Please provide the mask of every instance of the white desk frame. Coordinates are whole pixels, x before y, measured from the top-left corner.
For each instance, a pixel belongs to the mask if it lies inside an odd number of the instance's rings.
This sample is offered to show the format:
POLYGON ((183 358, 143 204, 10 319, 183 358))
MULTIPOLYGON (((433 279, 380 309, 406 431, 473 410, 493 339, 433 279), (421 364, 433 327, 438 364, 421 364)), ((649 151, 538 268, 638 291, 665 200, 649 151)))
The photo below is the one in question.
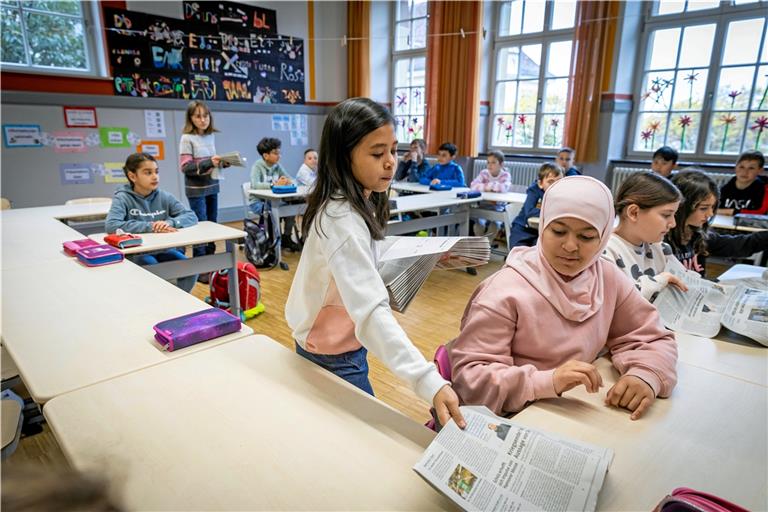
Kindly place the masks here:
MULTIPOLYGON (((268 189, 249 189, 249 195, 257 198, 268 203, 275 228, 280 230, 280 218, 302 215, 306 209, 306 202, 286 203, 285 201, 290 199, 297 200, 304 200, 309 191, 308 187, 304 186, 298 186, 296 193, 281 194, 277 194, 268 189)), ((278 264, 281 269, 288 270, 288 265, 283 262, 281 252, 282 236, 276 247, 278 264)))

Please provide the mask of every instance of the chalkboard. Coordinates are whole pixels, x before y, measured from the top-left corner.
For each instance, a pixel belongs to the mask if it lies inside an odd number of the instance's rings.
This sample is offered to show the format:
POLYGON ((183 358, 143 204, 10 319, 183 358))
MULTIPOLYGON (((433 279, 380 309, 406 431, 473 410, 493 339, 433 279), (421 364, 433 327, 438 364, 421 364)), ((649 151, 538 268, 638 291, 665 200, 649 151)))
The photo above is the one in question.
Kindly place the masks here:
POLYGON ((125 96, 299 104, 304 104, 304 45, 302 39, 278 34, 275 11, 227 2, 184 2, 185 21, 144 13, 104 7, 106 37, 115 94, 125 96))

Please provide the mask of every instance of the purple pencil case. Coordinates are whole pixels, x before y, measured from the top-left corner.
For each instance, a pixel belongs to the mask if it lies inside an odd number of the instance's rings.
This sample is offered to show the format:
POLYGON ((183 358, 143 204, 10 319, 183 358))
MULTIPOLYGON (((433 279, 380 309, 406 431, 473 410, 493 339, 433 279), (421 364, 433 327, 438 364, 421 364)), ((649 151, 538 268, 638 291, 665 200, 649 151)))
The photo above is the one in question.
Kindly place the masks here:
POLYGON ((116 249, 108 245, 97 245, 93 247, 88 247, 81 249, 76 252, 76 256, 80 262, 87 266, 99 266, 121 262, 124 258, 123 254, 116 249))
POLYGON ((63 249, 65 253, 69 256, 76 256, 77 251, 86 248, 90 247, 94 247, 100 245, 99 243, 93 240, 89 239, 82 239, 69 241, 63 243, 63 249))
POLYGON ((155 334, 155 339, 162 345, 165 350, 172 351, 235 332, 241 329, 240 319, 224 310, 216 308, 211 308, 160 322, 153 327, 155 334))

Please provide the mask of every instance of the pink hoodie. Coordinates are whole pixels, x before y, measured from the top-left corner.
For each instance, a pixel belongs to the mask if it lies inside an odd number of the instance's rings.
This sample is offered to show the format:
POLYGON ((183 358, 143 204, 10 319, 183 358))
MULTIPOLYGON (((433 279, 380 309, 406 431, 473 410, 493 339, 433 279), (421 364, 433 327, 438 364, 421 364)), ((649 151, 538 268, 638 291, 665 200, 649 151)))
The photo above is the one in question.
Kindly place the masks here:
MULTIPOLYGON (((613 264, 598 257, 587 269, 569 282, 556 276, 536 247, 515 249, 510 254, 504 267, 481 283, 465 309, 460 335, 447 346, 452 368, 453 387, 465 404, 484 404, 497 414, 517 412, 530 402, 539 399, 556 397, 553 381, 554 369, 571 359, 592 363, 605 346, 609 349, 615 366, 621 374, 635 375, 649 384, 658 396, 668 396, 676 383, 677 346, 672 333, 663 327, 656 309, 638 293, 632 281, 613 264)), ((549 189, 542 205, 541 230, 556 218, 572 216, 589 220, 607 238, 606 233, 613 220, 610 192, 592 178, 577 177, 562 179, 549 189), (567 212, 579 212, 579 205, 584 208, 577 216, 567 212)))

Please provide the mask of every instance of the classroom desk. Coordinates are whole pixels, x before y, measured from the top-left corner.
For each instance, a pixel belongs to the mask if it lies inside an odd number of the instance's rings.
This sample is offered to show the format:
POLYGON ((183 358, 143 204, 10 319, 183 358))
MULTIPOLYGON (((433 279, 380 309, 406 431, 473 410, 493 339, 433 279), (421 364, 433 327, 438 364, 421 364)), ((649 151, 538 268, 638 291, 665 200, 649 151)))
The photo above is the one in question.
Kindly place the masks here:
POLYGON ((753 341, 749 345, 737 343, 731 341, 705 338, 685 333, 676 332, 675 336, 678 344, 678 358, 681 362, 730 377, 768 388, 768 347, 764 347, 753 341))
POLYGON ((454 510, 450 501, 434 490, 411 469, 435 433, 264 336, 253 336, 57 397, 47 404, 43 412, 69 461, 79 470, 94 469, 112 480, 125 510, 454 510))
MULTIPOLYGON (((429 185, 424 185, 419 183, 405 182, 393 182, 391 188, 395 191, 404 191, 416 193, 454 193, 454 195, 459 192, 472 190, 467 187, 455 187, 449 191, 434 191, 429 188, 429 185)), ((510 192, 503 193, 489 192, 482 192, 481 200, 488 201, 524 204, 526 197, 526 193, 510 192)))
MULTIPOLYGON (((154 340, 152 327, 160 321, 211 307, 193 296, 129 261, 101 267, 86 268, 75 259, 61 255, 60 261, 51 261, 37 268, 23 267, 0 272, 3 289, 1 333, 4 347, 18 368, 19 372, 33 399, 39 404, 63 393, 190 354, 251 334, 253 330, 242 324, 240 332, 173 352, 164 352, 154 340)), ((163 396, 165 386, 154 391, 163 396)))
POLYGON ((390 216, 411 212, 426 210, 439 210, 443 208, 450 208, 450 212, 431 216, 402 221, 390 221, 387 228, 387 235, 397 235, 435 228, 444 227, 450 227, 459 224, 459 236, 468 236, 469 230, 470 206, 480 201, 480 198, 462 199, 457 198, 455 193, 451 191, 445 191, 426 194, 418 194, 399 197, 395 199, 397 207, 390 210, 390 216))
MULTIPOLYGON (((283 194, 277 194, 268 189, 249 189, 248 194, 269 203, 274 226, 280 229, 280 219, 284 217, 289 217, 303 214, 306 208, 306 204, 303 200, 309 192, 309 188, 305 186, 297 186, 297 191, 293 193, 283 194), (292 202, 286 202, 286 200, 292 200, 292 202)), ((279 267, 284 270, 288 270, 288 265, 282 261, 281 248, 281 238, 276 247, 278 263, 279 267)))
POLYGON ((725 215, 715 215, 711 222, 710 227, 717 229, 748 232, 754 232, 765 231, 765 229, 761 228, 742 226, 736 226, 734 222, 734 217, 725 215))
MULTIPOLYGON (((225 241, 226 252, 179 260, 170 261, 141 267, 146 270, 166 280, 198 274, 211 272, 225 268, 230 269, 230 275, 236 275, 237 267, 237 253, 235 242, 245 237, 245 232, 228 226, 208 221, 203 221, 191 227, 183 228, 171 233, 141 233, 142 245, 120 250, 124 255, 134 255, 211 242, 225 241)), ((229 282, 229 291, 233 314, 239 315, 241 311, 240 306, 238 280, 232 278, 229 282)), ((104 243, 105 233, 91 234, 90 238, 100 243, 104 243)))
POLYGON ((767 391, 765 387, 702 369, 682 362, 678 362, 678 383, 670 399, 657 399, 642 418, 636 421, 630 421, 628 412, 603 405, 605 393, 616 380, 617 373, 605 358, 596 362, 605 384, 598 393, 589 394, 580 386, 566 393, 563 398, 538 401, 515 416, 513 422, 567 436, 581 441, 612 448, 615 456, 598 499, 597 510, 651 510, 667 494, 677 487, 684 486, 716 494, 751 510, 768 510, 768 445, 766 433, 768 428, 767 391))
POLYGON ((766 280, 766 284, 768 287, 768 280, 764 276, 766 271, 766 267, 754 265, 742 264, 735 264, 718 277, 718 281, 725 281, 748 278, 758 279, 762 279, 766 280))

